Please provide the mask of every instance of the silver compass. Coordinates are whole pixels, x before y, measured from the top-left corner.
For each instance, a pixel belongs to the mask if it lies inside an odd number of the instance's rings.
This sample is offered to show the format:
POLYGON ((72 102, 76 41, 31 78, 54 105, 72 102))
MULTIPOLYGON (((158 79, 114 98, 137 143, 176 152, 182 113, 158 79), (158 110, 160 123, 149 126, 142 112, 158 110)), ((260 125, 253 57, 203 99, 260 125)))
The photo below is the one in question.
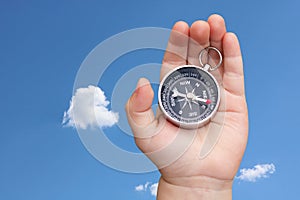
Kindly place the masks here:
POLYGON ((219 50, 214 47, 207 47, 200 52, 199 58, 200 64, 203 67, 192 65, 185 65, 176 67, 165 76, 161 81, 158 93, 158 99, 160 108, 168 120, 180 127, 190 129, 200 127, 209 122, 216 112, 219 106, 220 100, 220 88, 214 76, 209 72, 218 68, 222 63, 222 55, 219 50), (218 64, 213 67, 208 64, 203 64, 202 59, 205 52, 210 50, 213 50, 217 52, 220 58, 218 64))

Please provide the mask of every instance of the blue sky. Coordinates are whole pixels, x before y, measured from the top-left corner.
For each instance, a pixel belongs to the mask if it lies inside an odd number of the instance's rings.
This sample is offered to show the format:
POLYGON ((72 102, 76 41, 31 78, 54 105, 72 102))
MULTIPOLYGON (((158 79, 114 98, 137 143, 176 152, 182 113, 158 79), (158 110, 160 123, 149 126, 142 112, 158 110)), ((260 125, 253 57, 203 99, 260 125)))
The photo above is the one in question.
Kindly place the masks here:
MULTIPOLYGON (((64 111, 68 108, 77 71, 87 54, 101 42, 113 35, 129 29, 148 26, 170 28, 178 20, 184 20, 190 24, 197 19, 206 19, 210 14, 219 13, 226 19, 228 30, 236 33, 240 39, 244 58, 247 100, 249 108, 250 128, 248 146, 240 168, 250 168, 257 164, 272 163, 276 166, 276 172, 268 178, 259 180, 254 183, 235 180, 233 198, 248 200, 257 199, 298 199, 298 181, 300 177, 298 170, 300 162, 298 142, 300 138, 298 127, 300 122, 298 102, 300 98, 299 35, 300 3, 295 0, 285 1, 240 1, 236 0, 218 1, 193 0, 189 1, 97 1, 93 0, 55 1, 1 1, 0 3, 0 85, 1 89, 0 108, 1 131, 0 136, 0 199, 58 199, 155 199, 149 192, 137 192, 134 187, 147 182, 156 183, 159 177, 159 172, 136 174, 120 172, 105 166, 91 156, 82 144, 74 128, 63 128, 61 124, 64 111)), ((119 77, 133 66, 145 63, 162 61, 163 51, 134 52, 124 56, 112 64, 98 84, 105 92, 106 97, 110 100, 113 86, 119 77)), ((138 151, 131 138, 116 127, 103 129, 107 136, 121 147, 133 151, 138 151)))

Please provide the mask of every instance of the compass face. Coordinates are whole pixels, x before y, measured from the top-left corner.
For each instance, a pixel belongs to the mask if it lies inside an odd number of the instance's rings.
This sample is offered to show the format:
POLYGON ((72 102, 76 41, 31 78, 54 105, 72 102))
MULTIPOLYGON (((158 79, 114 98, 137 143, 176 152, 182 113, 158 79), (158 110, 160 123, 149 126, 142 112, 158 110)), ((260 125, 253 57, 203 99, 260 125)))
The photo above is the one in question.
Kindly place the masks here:
POLYGON ((214 115, 219 105, 220 97, 219 87, 214 77, 208 72, 199 67, 191 65, 184 65, 176 68, 166 75, 160 84, 159 93, 159 104, 161 109, 168 119, 174 123, 184 128, 195 128, 203 125, 208 122, 210 118, 214 115))

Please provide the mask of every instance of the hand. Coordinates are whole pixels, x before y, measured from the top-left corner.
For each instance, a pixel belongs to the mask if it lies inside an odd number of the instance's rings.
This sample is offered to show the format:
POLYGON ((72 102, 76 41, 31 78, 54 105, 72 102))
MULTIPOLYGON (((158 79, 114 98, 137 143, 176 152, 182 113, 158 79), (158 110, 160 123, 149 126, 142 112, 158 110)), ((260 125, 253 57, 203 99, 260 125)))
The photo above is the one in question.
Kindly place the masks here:
MULTIPOLYGON (((126 110, 129 123, 135 136, 135 141, 137 145, 157 166, 161 173, 158 192, 158 199, 231 199, 231 192, 232 182, 241 162, 246 147, 248 132, 248 117, 244 86, 243 66, 241 53, 238 40, 235 34, 226 32, 224 19, 218 15, 211 15, 207 21, 195 21, 190 28, 186 23, 181 21, 176 23, 173 27, 163 61, 161 71, 161 79, 171 69, 181 65, 190 64, 199 65, 198 57, 201 50, 208 46, 213 46, 217 48, 222 52, 224 59, 223 65, 213 74, 220 83, 220 87, 223 92, 220 105, 216 115, 209 124, 196 130, 184 130, 177 127, 168 121, 166 121, 159 109, 155 117, 151 107, 154 94, 148 79, 141 78, 138 83, 137 88, 126 104, 126 110), (187 134, 197 131, 196 136, 192 142, 177 160, 164 166, 165 155, 173 152, 161 153, 160 155, 152 156, 151 152, 158 152, 170 144, 180 134, 187 134), (204 157, 200 158, 199 155, 204 144, 205 138, 214 134, 219 134, 216 144, 212 146, 211 151, 204 157)), ((199 101, 205 101, 195 96, 194 100, 199 101)))

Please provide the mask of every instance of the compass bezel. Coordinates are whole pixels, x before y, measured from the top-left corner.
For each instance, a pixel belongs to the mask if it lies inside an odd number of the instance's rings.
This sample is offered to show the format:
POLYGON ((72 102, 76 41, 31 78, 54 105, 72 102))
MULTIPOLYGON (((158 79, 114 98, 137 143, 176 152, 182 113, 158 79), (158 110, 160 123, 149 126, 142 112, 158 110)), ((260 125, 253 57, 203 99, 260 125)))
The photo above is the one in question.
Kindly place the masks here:
POLYGON ((212 74, 200 67, 195 65, 181 65, 168 72, 163 78, 160 83, 158 93, 158 101, 160 109, 168 120, 174 124, 182 128, 189 129, 193 129, 201 127, 207 124, 215 115, 219 107, 220 103, 220 88, 218 83, 214 76, 212 74), (165 110, 163 105, 162 104, 161 94, 164 83, 169 76, 176 71, 177 71, 182 68, 195 68, 201 70, 202 72, 207 74, 215 83, 217 90, 217 100, 214 108, 208 116, 203 119, 198 121, 199 122, 188 122, 180 121, 176 119, 169 115, 169 113, 165 110))

